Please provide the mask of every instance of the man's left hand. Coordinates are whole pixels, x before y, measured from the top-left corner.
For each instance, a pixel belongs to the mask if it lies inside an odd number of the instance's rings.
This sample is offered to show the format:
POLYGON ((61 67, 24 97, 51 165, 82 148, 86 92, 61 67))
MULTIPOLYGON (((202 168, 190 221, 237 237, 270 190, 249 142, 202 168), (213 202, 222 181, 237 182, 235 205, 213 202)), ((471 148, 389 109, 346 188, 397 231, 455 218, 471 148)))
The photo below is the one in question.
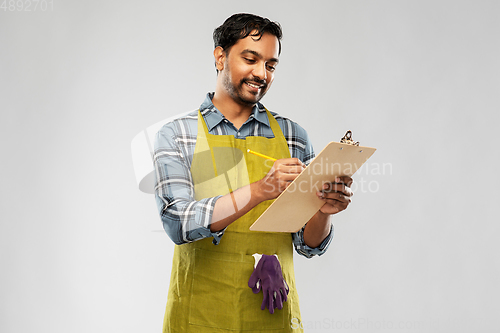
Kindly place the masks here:
POLYGON ((324 183, 322 191, 317 192, 318 197, 326 203, 320 208, 321 212, 325 214, 335 214, 346 209, 350 202, 352 197, 353 193, 350 187, 353 181, 351 177, 346 176, 342 176, 336 178, 334 182, 330 183, 324 183))

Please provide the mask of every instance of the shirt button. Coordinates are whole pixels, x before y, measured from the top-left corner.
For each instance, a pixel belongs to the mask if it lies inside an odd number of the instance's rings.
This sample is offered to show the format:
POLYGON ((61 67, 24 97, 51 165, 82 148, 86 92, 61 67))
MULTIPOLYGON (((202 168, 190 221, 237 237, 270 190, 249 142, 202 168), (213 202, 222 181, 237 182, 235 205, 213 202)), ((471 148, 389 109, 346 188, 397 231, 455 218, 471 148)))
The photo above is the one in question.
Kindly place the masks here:
POLYGON ((237 135, 240 136, 240 132, 238 131, 237 135))

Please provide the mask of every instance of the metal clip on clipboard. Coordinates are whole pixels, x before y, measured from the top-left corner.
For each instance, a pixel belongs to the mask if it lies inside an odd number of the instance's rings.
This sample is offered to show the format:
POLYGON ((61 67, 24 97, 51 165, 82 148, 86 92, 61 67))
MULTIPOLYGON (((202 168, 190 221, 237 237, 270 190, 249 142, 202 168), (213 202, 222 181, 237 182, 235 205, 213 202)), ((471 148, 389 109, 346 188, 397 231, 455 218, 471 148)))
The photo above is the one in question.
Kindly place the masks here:
POLYGON ((352 133, 349 129, 344 136, 340 141, 340 143, 348 144, 350 145, 359 146, 359 142, 356 142, 352 140, 352 133))

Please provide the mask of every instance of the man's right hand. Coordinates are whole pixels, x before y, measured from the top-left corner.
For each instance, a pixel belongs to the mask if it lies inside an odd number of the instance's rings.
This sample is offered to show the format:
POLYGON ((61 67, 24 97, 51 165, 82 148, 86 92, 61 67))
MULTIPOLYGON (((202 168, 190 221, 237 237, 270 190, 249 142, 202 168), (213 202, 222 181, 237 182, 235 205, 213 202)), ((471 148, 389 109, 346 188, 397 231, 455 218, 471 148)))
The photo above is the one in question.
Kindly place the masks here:
POLYGON ((298 158, 288 158, 286 159, 279 159, 275 161, 272 167, 266 176, 257 182, 258 188, 257 186, 258 191, 257 195, 261 197, 263 201, 277 198, 306 167, 298 158))

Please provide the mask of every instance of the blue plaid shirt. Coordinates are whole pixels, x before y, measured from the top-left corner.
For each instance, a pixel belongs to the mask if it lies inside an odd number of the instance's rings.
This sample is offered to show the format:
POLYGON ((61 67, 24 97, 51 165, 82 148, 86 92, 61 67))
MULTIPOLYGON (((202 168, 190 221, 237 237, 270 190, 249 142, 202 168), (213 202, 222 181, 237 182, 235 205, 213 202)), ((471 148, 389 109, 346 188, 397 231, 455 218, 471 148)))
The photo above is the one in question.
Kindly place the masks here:
MULTIPOLYGON (((198 109, 164 125, 157 134, 154 147, 155 183, 155 197, 160 216, 165 230, 174 243, 179 245, 209 237, 213 237, 213 243, 217 245, 223 236, 225 229, 217 232, 210 232, 210 223, 215 203, 221 196, 203 199, 198 201, 194 200, 194 188, 190 170, 197 137, 197 131, 198 109)), ((248 120, 238 129, 219 112, 212 103, 213 93, 209 93, 200 107, 200 111, 207 125, 210 134, 219 135, 232 135, 241 139, 251 136, 274 137, 264 106, 258 102, 248 120)), ((306 131, 296 123, 275 113, 270 112, 276 119, 283 133, 289 147, 291 156, 297 158, 307 165, 314 157, 314 152, 306 131)), ((293 243, 297 252, 307 258, 325 253, 333 237, 333 225, 329 234, 319 247, 311 248, 305 244, 303 237, 304 228, 297 232, 292 234, 293 243)))

